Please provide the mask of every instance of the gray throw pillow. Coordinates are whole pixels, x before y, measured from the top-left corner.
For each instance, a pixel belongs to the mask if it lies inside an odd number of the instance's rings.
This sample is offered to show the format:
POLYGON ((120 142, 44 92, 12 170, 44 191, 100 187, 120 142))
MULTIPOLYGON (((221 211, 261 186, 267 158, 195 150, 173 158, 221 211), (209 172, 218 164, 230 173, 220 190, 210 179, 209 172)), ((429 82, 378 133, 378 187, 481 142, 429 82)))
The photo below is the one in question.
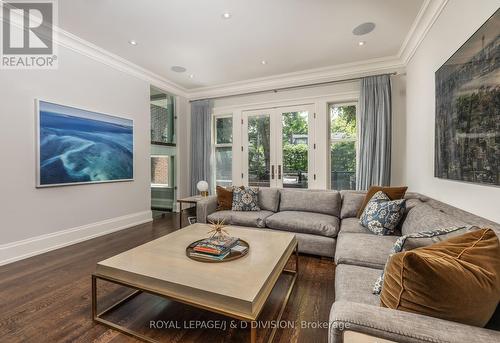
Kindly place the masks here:
POLYGON ((232 210, 235 211, 260 211, 260 208, 258 204, 258 195, 259 189, 256 187, 250 187, 242 189, 237 187, 233 187, 233 191, 232 210))
POLYGON ((374 233, 378 235, 391 235, 402 218, 404 214, 406 203, 406 199, 392 200, 382 191, 378 191, 371 198, 365 208, 360 218, 360 224, 367 228, 374 233))
MULTIPOLYGON (((444 228, 405 235, 398 238, 391 250, 388 260, 395 254, 404 251, 412 250, 416 248, 428 246, 448 239, 454 236, 457 236, 480 228, 476 226, 462 226, 460 227, 454 227, 444 228)), ((380 294, 383 286, 385 266, 384 270, 376 281, 373 288, 373 294, 380 294)))

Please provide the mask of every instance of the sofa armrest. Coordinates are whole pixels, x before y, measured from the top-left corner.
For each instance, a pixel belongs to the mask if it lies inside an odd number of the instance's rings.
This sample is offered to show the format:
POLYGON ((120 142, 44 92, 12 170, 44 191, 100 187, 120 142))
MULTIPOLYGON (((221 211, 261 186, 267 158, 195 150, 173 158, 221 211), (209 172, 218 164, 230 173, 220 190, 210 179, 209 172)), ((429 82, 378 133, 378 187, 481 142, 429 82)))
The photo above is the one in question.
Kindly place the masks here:
POLYGON ((330 314, 329 343, 344 343, 344 331, 353 331, 397 342, 411 343, 448 342, 500 342, 500 332, 422 315, 375 306, 345 301, 338 301, 333 304, 330 314))
POLYGON ((197 222, 200 223, 207 223, 207 216, 212 213, 216 211, 217 205, 217 196, 213 195, 214 196, 208 196, 205 198, 197 202, 196 207, 196 212, 197 222))

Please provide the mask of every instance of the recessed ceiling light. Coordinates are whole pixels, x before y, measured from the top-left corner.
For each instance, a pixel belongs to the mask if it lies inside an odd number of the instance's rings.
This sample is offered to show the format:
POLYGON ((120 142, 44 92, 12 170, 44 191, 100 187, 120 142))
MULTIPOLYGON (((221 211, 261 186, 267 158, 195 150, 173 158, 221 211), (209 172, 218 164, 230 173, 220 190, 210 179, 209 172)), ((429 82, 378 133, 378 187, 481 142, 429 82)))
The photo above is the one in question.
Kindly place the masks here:
POLYGON ((365 41, 360 41, 359 40, 358 45, 361 46, 365 45, 365 41))
POLYGON ((232 14, 228 12, 224 12, 222 15, 223 20, 224 19, 228 19, 231 18, 232 15, 230 15, 232 14))
POLYGON ((261 63, 262 65, 266 65, 267 63, 267 61, 266 60, 262 60, 261 63))
POLYGON ((173 66, 172 65, 171 70, 178 73, 182 73, 186 71, 186 68, 181 66, 173 66))
POLYGON ((372 22, 366 22, 364 23, 363 23, 354 28, 352 32, 354 35, 359 36, 367 34, 373 31, 375 27, 375 24, 372 22))
POLYGON ((137 41, 133 40, 129 40, 129 44, 135 46, 137 45, 137 41))
POLYGON ((191 73, 189 76, 190 79, 193 79, 194 77, 193 73, 192 75, 191 73))

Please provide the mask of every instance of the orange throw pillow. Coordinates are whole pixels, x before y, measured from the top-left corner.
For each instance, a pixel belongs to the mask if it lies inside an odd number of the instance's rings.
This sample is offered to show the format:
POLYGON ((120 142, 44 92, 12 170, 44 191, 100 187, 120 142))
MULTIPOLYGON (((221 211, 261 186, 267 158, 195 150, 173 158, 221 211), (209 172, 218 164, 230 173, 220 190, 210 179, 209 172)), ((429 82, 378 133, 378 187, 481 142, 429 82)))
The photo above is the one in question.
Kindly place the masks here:
POLYGON ((232 188, 227 189, 223 187, 219 186, 216 187, 217 201, 217 211, 226 210, 230 210, 232 207, 232 201, 233 193, 232 188))
MULTIPOLYGON (((226 188, 221 186, 217 186, 216 188, 217 202, 217 206, 216 211, 229 210, 233 209, 232 208, 233 191, 231 187, 226 188)), ((244 189, 244 186, 240 186, 240 189, 244 189)))
POLYGON ((389 187, 375 186, 371 186, 368 191, 362 204, 357 214, 358 219, 363 212, 366 206, 376 192, 380 191, 384 192, 388 196, 390 200, 394 200, 403 199, 405 195, 406 191, 408 187, 407 186, 401 187, 389 187))
POLYGON ((472 231, 429 246, 395 254, 389 260, 385 270, 384 283, 380 297, 381 306, 481 327, 485 326, 492 316, 500 300, 500 245, 496 233, 490 229, 481 229, 476 231, 472 231))

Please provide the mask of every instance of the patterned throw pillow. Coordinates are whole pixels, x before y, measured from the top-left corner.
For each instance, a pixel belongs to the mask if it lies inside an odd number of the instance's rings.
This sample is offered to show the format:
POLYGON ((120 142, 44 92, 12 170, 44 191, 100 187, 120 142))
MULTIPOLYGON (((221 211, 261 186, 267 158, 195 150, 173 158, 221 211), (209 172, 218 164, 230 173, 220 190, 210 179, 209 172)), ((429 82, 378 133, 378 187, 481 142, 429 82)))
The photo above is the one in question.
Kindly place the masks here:
POLYGON ((249 187, 244 189, 233 187, 233 191, 232 210, 235 211, 260 211, 258 204, 258 195, 259 189, 256 187, 249 187))
POLYGON ((387 195, 381 191, 376 192, 366 206, 360 218, 360 224, 374 233, 378 235, 391 235, 404 214, 406 203, 406 199, 395 200, 391 201, 387 195))
MULTIPOLYGON (((462 226, 460 227, 454 227, 444 228, 416 233, 405 235, 398 238, 391 250, 388 260, 395 254, 400 252, 414 249, 420 247, 426 246, 445 240, 454 236, 463 234, 470 231, 480 229, 475 226, 462 226)), ((380 294, 381 292, 384 280, 385 268, 384 266, 384 270, 376 281, 374 285, 372 293, 375 294, 380 294)))

